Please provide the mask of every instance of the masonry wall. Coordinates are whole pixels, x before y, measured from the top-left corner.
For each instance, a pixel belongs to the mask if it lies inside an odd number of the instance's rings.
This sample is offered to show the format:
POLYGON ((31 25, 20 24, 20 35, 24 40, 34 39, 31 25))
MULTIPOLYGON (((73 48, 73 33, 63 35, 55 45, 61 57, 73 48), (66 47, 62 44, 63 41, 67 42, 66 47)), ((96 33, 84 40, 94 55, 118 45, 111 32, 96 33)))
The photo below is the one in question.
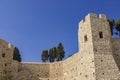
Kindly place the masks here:
POLYGON ((114 39, 116 38, 112 39, 112 46, 113 52, 113 56, 120 71, 120 39, 118 38, 114 39))
POLYGON ((9 78, 8 77, 11 79, 14 78, 15 74, 18 72, 18 68, 19 64, 18 62, 13 60, 13 51, 14 47, 12 45, 1 39, 0 40, 0 78, 1 80, 5 78, 9 78))
POLYGON ((93 41, 92 37, 91 24, 90 25, 91 21, 90 18, 91 14, 88 14, 85 18, 85 20, 82 20, 79 24, 79 30, 78 32, 79 44, 80 59, 79 63, 80 61, 79 67, 80 65, 79 70, 79 79, 86 80, 95 80, 96 79, 95 76, 95 70, 94 57, 93 48, 93 44, 92 39, 93 41))
POLYGON ((47 79, 52 80, 62 80, 63 74, 63 67, 62 62, 55 62, 50 64, 48 63, 49 64, 45 63, 22 63, 21 65, 21 69, 25 69, 29 71, 32 75, 36 76, 38 79, 43 80, 49 80, 47 79))
POLYGON ((94 14, 91 14, 90 18, 92 31, 93 45, 94 56, 95 70, 96 79, 98 80, 102 80, 102 79, 104 80, 113 79, 117 77, 117 74, 119 74, 117 65, 116 64, 112 54, 113 54, 112 48, 111 39, 110 27, 108 22, 106 16, 102 14, 98 17, 94 14))
POLYGON ((79 64, 79 59, 80 61, 79 54, 80 53, 77 53, 73 55, 64 61, 63 62, 63 68, 64 66, 63 71, 63 80, 79 80, 78 76, 78 72, 80 71, 78 71, 80 67, 79 64))
POLYGON ((63 62, 61 61, 59 62, 55 62, 48 64, 50 65, 49 76, 49 80, 63 80, 63 68, 64 70, 63 62))
POLYGON ((27 70, 33 75, 37 76, 38 79, 44 78, 48 78, 49 76, 49 69, 50 65, 45 63, 39 64, 41 63, 22 63, 21 68, 22 69, 26 69, 27 70))

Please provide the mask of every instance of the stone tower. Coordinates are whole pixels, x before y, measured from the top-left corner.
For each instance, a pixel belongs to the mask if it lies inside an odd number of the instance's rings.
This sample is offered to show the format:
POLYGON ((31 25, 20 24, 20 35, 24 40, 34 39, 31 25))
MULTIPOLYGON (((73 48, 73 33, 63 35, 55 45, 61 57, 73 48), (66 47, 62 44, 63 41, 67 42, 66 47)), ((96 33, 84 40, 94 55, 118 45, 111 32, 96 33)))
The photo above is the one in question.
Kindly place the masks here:
POLYGON ((115 78, 117 78, 118 70, 118 68, 116 64, 112 54, 113 54, 111 40, 110 29, 109 24, 105 15, 101 14, 100 14, 98 18, 95 14, 88 14, 85 18, 85 20, 82 20, 79 25, 79 33, 78 31, 79 39, 79 43, 80 59, 81 57, 80 63, 82 69, 80 69, 81 74, 80 79, 89 80, 111 80, 115 78))
POLYGON ((14 47, 12 45, 1 39, 0 40, 0 80, 7 80, 8 78, 11 79, 15 76, 13 76, 18 70, 18 65, 19 63, 17 61, 13 61, 13 55, 14 47))

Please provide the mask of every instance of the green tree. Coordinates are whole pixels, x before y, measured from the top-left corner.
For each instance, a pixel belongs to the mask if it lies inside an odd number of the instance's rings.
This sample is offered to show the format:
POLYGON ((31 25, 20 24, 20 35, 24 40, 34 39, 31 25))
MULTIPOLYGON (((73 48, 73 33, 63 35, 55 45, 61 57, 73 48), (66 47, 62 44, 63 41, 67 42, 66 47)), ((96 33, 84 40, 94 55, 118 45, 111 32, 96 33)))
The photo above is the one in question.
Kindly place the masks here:
POLYGON ((50 62, 54 62, 55 60, 55 55, 53 51, 53 49, 52 47, 49 51, 49 60, 50 62))
POLYGON ((63 43, 59 43, 57 49, 57 61, 62 61, 65 56, 65 53, 64 48, 62 44, 63 43))
POLYGON ((114 19, 110 19, 112 20, 108 20, 110 26, 111 34, 112 35, 113 35, 113 31, 115 24, 115 23, 114 19))
POLYGON ((43 50, 42 53, 41 58, 43 62, 46 62, 48 59, 48 50, 43 50))
POLYGON ((65 55, 64 47, 63 47, 62 43, 59 43, 58 47, 57 48, 55 47, 49 49, 49 53, 48 50, 44 50, 41 55, 41 58, 43 62, 47 62, 45 61, 49 60, 49 62, 61 61, 64 57, 65 55))
POLYGON ((56 47, 53 47, 52 49, 53 55, 54 53, 54 61, 57 61, 55 59, 57 59, 57 51, 56 47))
POLYGON ((21 56, 18 48, 16 46, 14 49, 13 56, 13 60, 18 60, 16 61, 21 62, 21 56))
POLYGON ((116 29, 118 30, 119 34, 120 37, 120 17, 116 23, 116 29))

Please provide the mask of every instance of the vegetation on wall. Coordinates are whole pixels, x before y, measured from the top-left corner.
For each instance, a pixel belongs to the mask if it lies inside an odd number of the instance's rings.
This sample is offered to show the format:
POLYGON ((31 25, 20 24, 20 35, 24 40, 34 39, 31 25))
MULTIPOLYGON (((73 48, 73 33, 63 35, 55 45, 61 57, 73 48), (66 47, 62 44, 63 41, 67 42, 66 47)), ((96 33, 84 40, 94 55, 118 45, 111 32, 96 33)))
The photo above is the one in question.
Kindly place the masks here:
POLYGON ((57 47, 50 48, 49 50, 43 50, 41 56, 41 60, 44 62, 48 62, 46 61, 53 62, 58 61, 62 61, 65 56, 65 53, 64 48, 62 44, 63 43, 59 43, 57 47), (49 51, 49 52, 48 53, 48 51, 49 51))

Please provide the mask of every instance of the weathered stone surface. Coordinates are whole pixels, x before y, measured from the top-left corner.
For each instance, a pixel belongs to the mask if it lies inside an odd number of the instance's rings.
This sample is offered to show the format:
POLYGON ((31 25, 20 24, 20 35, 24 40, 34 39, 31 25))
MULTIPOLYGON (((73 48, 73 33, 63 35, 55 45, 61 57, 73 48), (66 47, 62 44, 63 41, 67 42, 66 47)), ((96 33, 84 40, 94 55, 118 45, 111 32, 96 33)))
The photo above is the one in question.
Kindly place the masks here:
POLYGON ((105 15, 104 14, 100 14, 98 18, 96 15, 97 14, 88 14, 83 21, 82 19, 81 22, 79 24, 78 35, 79 47, 79 51, 75 54, 67 59, 63 61, 50 63, 23 63, 25 62, 20 63, 16 61, 13 60, 13 50, 14 46, 11 45, 5 41, 1 39, 0 40, 0 80, 7 80, 8 77, 11 80, 120 80, 120 39, 112 39, 110 33, 110 28, 105 15))

